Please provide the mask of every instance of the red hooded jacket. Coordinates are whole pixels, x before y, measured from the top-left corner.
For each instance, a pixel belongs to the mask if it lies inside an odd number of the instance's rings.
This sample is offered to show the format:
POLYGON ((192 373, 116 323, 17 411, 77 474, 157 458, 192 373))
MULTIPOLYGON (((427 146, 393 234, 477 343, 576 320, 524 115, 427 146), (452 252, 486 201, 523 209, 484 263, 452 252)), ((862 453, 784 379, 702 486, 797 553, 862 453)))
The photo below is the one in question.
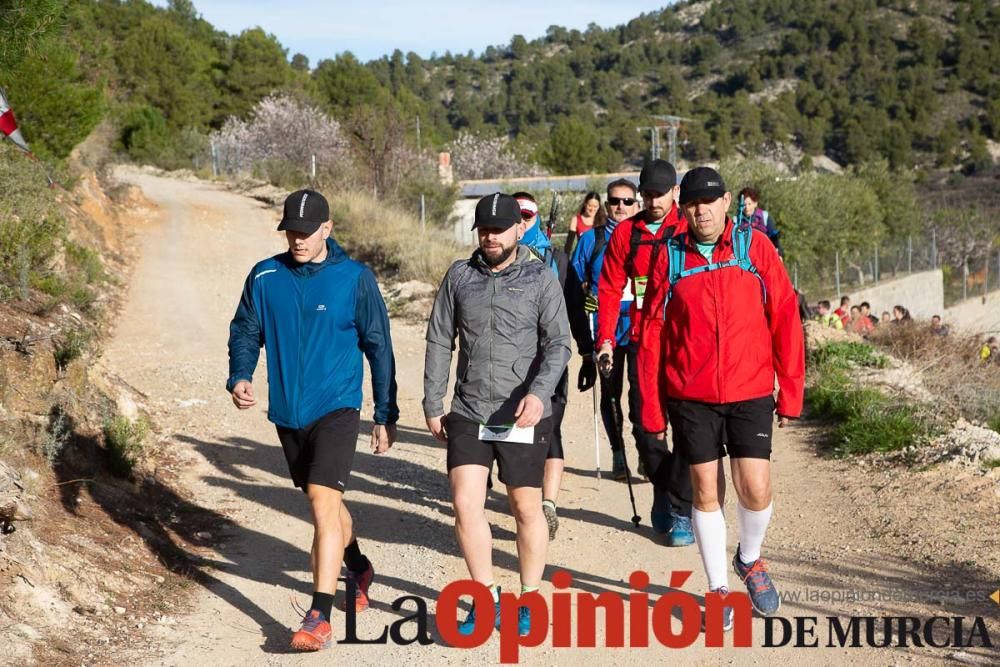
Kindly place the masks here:
MULTIPOLYGON (((686 276, 678 282, 664 309, 668 291, 668 252, 656 265, 645 298, 645 317, 640 336, 638 365, 643 428, 651 433, 665 431, 665 403, 669 400, 689 400, 718 404, 760 398, 772 394, 776 375, 779 388, 775 411, 781 416, 798 417, 802 409, 805 376, 804 341, 795 292, 774 246, 763 233, 753 230, 749 256, 761 278, 736 266, 686 276)), ((723 262, 733 258, 732 221, 728 220, 714 251, 713 262, 723 262)), ((685 240, 685 269, 708 264, 690 235, 685 240)))
POLYGON ((628 287, 633 296, 630 312, 631 325, 630 338, 631 343, 638 343, 642 315, 645 296, 640 300, 642 278, 646 279, 645 291, 647 295, 652 272, 651 262, 655 256, 658 263, 665 261, 666 249, 663 241, 666 235, 676 235, 687 231, 687 223, 679 208, 674 203, 655 234, 651 233, 646 226, 647 214, 645 210, 618 224, 611 236, 605 253, 598 286, 598 328, 596 342, 598 346, 607 340, 615 347, 615 334, 624 290, 628 287), (627 271, 626 263, 631 247, 633 228, 639 228, 641 234, 631 266, 631 271, 627 271))

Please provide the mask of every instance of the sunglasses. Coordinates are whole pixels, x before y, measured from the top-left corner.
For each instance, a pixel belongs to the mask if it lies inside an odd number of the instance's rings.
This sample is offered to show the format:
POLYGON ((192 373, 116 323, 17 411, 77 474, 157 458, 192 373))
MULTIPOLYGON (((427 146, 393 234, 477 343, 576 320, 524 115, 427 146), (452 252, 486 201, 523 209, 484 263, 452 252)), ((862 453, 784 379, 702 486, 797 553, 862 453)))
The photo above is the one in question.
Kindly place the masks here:
POLYGON ((620 204, 626 206, 632 206, 638 201, 634 198, 625 198, 613 197, 609 196, 606 201, 612 206, 616 206, 620 204))
POLYGON ((536 216, 535 212, 527 211, 522 211, 520 215, 521 215, 522 220, 533 220, 536 216))

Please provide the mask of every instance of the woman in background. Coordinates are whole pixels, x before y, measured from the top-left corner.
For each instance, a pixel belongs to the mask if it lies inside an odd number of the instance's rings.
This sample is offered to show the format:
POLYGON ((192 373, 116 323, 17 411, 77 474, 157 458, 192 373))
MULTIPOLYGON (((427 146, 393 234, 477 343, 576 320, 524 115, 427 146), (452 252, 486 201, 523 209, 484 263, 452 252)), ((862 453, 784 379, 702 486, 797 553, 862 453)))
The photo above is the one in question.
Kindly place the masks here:
POLYGON ((587 192, 578 213, 571 219, 564 248, 565 253, 571 256, 574 247, 578 238, 594 227, 603 225, 606 217, 601 202, 600 195, 596 192, 587 192))

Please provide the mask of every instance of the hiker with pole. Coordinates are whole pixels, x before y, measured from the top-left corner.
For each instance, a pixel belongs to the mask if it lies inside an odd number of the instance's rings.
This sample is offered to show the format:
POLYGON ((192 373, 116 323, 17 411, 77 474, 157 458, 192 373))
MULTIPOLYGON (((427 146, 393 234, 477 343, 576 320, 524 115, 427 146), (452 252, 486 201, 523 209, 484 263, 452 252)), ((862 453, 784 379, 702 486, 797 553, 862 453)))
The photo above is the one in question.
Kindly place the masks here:
MULTIPOLYGON (((607 185, 607 215, 600 225, 582 235, 574 253, 573 263, 585 290, 584 306, 589 318, 591 343, 597 339, 597 316, 599 283, 608 244, 619 222, 632 216, 639 210, 636 186, 628 179, 619 179, 607 185)), ((612 450, 612 477, 617 480, 625 480, 628 484, 633 507, 633 522, 638 525, 632 488, 631 472, 627 465, 623 435, 623 411, 621 407, 621 395, 624 389, 625 367, 623 362, 600 374, 600 398, 599 405, 596 386, 598 375, 595 356, 584 356, 578 379, 579 391, 592 390, 595 410, 595 459, 598 479, 600 479, 600 450, 598 420, 602 421, 612 450)), ((615 334, 623 356, 629 343, 631 327, 631 291, 619 304, 615 334)), ((629 381, 629 419, 637 419, 638 383, 629 381)))
MULTIPOLYGON (((598 295, 598 311, 597 360, 602 372, 614 376, 616 368, 620 377, 627 362, 630 387, 630 419, 641 466, 654 488, 651 520, 654 530, 665 535, 666 544, 673 547, 688 546, 695 540, 690 523, 691 496, 689 475, 684 461, 669 451, 665 437, 647 432, 640 423, 641 402, 638 391, 638 364, 637 360, 639 333, 645 313, 644 298, 654 266, 664 261, 666 241, 687 228, 675 202, 678 189, 675 169, 668 161, 654 160, 641 170, 639 188, 643 201, 643 209, 617 225, 609 239, 600 275, 598 295), (628 303, 630 323, 627 339, 622 343, 615 327, 621 308, 628 303)), ((619 434, 621 451, 624 456, 624 439, 619 434)))
MULTIPOLYGON (((518 203, 524 228, 519 244, 526 247, 555 274, 561 285, 566 304, 571 332, 582 354, 592 355, 593 346, 592 338, 588 331, 587 318, 582 305, 583 293, 575 272, 569 267, 566 253, 552 245, 549 235, 544 231, 535 198, 528 192, 517 192, 512 195, 518 203)), ((543 494, 542 508, 548 527, 550 541, 554 539, 559 526, 557 504, 565 462, 562 437, 562 423, 568 400, 568 367, 560 378, 552 398, 552 436, 546 459, 542 490, 543 494)), ((558 196, 553 194, 553 208, 557 208, 558 196)))

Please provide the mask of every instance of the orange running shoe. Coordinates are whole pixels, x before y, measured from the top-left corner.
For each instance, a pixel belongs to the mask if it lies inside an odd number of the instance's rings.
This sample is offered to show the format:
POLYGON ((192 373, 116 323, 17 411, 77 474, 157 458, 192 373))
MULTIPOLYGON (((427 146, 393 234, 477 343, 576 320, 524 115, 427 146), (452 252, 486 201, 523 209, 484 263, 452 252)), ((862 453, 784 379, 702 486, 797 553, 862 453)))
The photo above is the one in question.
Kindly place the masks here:
MULTIPOLYGON (((354 601, 356 614, 369 608, 370 604, 368 593, 369 589, 374 577, 374 571, 370 560, 368 566, 362 573, 355 573, 346 567, 347 593, 350 589, 351 581, 353 580, 356 592, 354 601)), ((345 593, 344 611, 349 601, 345 593)))
POLYGON ((321 611, 311 609, 304 617, 301 628, 292 636, 291 647, 296 650, 303 651, 317 651, 331 646, 332 636, 332 628, 321 611))

